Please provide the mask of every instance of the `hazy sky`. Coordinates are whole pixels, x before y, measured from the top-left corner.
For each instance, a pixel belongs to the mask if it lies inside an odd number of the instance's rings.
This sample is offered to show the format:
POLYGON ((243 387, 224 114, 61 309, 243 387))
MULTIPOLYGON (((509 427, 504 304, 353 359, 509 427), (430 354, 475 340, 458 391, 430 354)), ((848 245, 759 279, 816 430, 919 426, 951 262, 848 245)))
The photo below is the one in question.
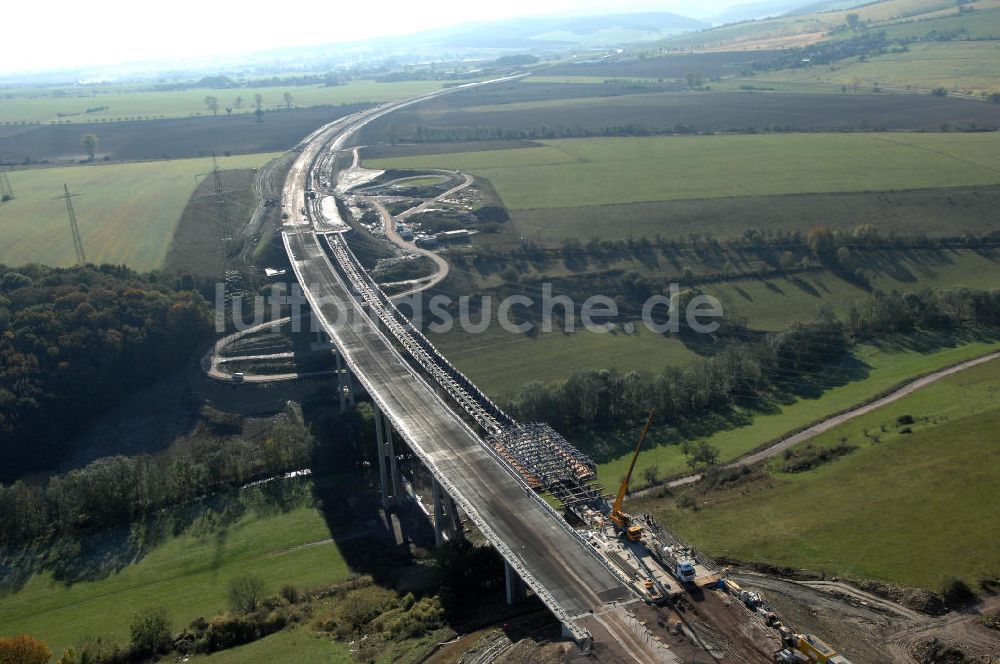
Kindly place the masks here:
POLYGON ((402 34, 459 23, 517 16, 568 12, 599 13, 640 10, 661 10, 701 16, 710 15, 722 7, 742 3, 738 0, 623 0, 616 3, 600 0, 299 0, 281 2, 254 0, 9 0, 0 14, 0 71, 14 72, 151 59, 172 59, 241 52, 277 47, 358 40, 378 36, 402 34))

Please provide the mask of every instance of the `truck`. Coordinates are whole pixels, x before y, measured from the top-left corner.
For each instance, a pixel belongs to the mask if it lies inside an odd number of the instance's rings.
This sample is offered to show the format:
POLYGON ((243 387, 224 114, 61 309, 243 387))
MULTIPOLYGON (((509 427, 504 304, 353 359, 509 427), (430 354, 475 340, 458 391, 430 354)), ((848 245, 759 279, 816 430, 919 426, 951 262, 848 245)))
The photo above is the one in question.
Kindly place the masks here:
POLYGON ((662 557, 667 564, 667 568, 674 577, 683 584, 689 585, 694 584, 696 576, 695 559, 686 548, 675 546, 667 546, 663 548, 662 557))

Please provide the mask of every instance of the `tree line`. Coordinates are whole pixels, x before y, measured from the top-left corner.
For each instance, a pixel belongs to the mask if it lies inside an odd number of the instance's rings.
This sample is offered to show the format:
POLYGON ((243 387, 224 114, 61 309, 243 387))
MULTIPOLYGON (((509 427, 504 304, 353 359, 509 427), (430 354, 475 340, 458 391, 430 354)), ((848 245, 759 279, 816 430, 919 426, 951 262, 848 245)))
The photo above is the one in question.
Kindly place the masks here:
POLYGON ((777 395, 796 393, 816 384, 847 356, 853 343, 881 335, 919 329, 1000 328, 1000 291, 959 290, 900 294, 876 292, 863 301, 851 306, 844 320, 839 319, 828 309, 821 310, 815 321, 794 324, 782 332, 732 344, 707 360, 684 367, 672 366, 658 374, 622 373, 612 369, 577 373, 555 384, 530 383, 506 406, 515 417, 528 421, 546 421, 565 433, 580 429, 621 428, 635 425, 653 408, 660 422, 676 425, 692 418, 730 410, 737 405, 760 407, 777 395))
POLYGON ((10 479, 28 471, 53 467, 71 451, 71 437, 93 418, 132 390, 152 383, 190 359, 192 352, 211 337, 212 327, 209 305, 198 293, 178 290, 157 275, 140 275, 124 267, 107 265, 60 269, 32 265, 15 271, 0 267, 0 479, 10 479))
POLYGON ((114 456, 100 458, 84 467, 53 477, 44 485, 30 484, 19 481, 7 486, 0 485, 0 523, 5 524, 0 534, 0 544, 24 544, 44 538, 74 536, 90 531, 129 524, 166 508, 311 465, 314 438, 296 413, 287 413, 273 422, 262 436, 241 436, 239 418, 212 411, 206 414, 208 425, 204 431, 179 441, 160 455, 114 456))

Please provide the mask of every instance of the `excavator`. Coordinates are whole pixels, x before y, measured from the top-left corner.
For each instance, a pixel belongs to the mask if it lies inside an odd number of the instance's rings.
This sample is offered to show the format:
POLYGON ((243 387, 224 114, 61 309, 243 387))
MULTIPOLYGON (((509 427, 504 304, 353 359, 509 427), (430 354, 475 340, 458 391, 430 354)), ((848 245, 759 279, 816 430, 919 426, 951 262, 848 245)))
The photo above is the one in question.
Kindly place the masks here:
POLYGON ((646 422, 635 448, 628 472, 622 482, 610 514, 611 521, 620 532, 624 532, 629 541, 641 541, 642 535, 642 526, 631 524, 631 516, 621 510, 624 498, 628 490, 629 482, 644 439, 650 427, 654 411, 650 411, 646 422))

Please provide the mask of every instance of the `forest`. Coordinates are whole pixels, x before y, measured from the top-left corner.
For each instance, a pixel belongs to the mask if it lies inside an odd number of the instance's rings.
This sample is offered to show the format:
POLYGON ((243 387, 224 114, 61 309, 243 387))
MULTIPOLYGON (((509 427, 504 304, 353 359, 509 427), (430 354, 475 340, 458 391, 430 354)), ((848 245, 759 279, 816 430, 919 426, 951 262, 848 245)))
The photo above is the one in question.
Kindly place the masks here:
POLYGON ((155 274, 141 275, 122 266, 107 265, 62 269, 31 265, 12 270, 0 265, 0 480, 9 481, 29 471, 52 468, 70 453, 74 434, 128 392, 152 383, 186 362, 197 348, 211 338, 212 320, 208 303, 196 292, 178 289, 179 284, 155 274))

